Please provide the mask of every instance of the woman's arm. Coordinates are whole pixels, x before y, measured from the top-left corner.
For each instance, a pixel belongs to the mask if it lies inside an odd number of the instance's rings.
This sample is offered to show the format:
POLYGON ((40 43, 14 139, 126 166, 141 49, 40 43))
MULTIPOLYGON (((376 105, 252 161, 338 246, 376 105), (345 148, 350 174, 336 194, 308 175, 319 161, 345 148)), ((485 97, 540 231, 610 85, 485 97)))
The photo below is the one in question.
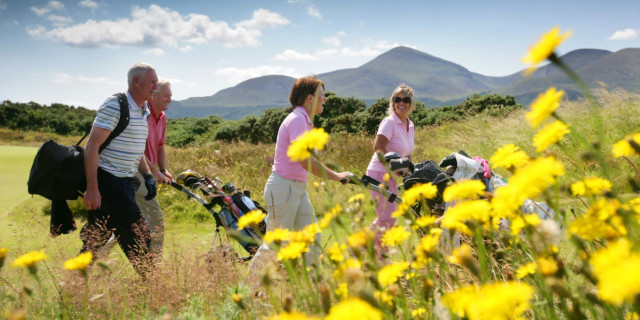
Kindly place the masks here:
POLYGON ((383 135, 379 134, 377 134, 375 139, 373 148, 374 152, 382 152, 382 154, 388 153, 387 152, 387 148, 386 148, 389 141, 387 137, 383 135))
POLYGON ((352 174, 348 172, 344 172, 338 173, 330 169, 326 165, 312 157, 308 159, 300 162, 303 168, 315 175, 324 178, 326 173, 326 179, 342 182, 346 179, 348 182, 348 177, 352 174))

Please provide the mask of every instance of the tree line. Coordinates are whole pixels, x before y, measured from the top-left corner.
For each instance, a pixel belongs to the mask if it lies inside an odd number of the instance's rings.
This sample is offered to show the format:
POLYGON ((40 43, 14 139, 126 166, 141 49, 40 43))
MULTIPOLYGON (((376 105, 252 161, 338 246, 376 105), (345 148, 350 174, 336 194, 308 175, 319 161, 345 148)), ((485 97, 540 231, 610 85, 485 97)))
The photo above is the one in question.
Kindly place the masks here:
MULTIPOLYGON (((265 110, 261 116, 247 116, 238 121, 226 120, 214 115, 202 118, 169 119, 167 129, 167 144, 177 147, 214 140, 221 141, 243 141, 253 143, 271 143, 275 142, 280 124, 293 108, 290 106, 285 108, 273 108, 265 110)), ((33 102, 25 103, 15 103, 5 100, 0 106, 0 127, 6 127, 15 130, 24 130, 50 132, 62 135, 82 135, 89 130, 95 117, 96 111, 62 104, 42 105, 33 102)), ((329 133, 341 132, 374 135, 381 120, 386 117, 389 104, 388 98, 381 98, 367 108, 365 101, 352 97, 346 98, 337 96, 331 92, 326 92, 327 99, 323 113, 314 117, 314 126, 323 128, 329 133)), ((459 121, 482 112, 494 116, 501 116, 521 108, 512 96, 502 96, 495 94, 480 95, 476 94, 457 105, 431 108, 418 101, 415 109, 410 116, 416 127, 441 124, 453 121, 459 121)))

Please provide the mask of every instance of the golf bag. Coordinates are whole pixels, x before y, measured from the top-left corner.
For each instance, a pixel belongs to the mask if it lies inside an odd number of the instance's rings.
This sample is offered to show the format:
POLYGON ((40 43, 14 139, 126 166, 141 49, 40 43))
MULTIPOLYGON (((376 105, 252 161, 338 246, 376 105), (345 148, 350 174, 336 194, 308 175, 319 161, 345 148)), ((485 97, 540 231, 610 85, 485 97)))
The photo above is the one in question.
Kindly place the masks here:
POLYGON ((216 226, 216 238, 219 234, 219 228, 223 227, 228 235, 237 240, 240 244, 252 257, 258 249, 262 242, 261 235, 266 232, 266 224, 263 220, 258 226, 258 230, 248 227, 238 231, 238 218, 252 210, 260 210, 266 214, 266 211, 258 202, 251 200, 249 191, 239 192, 230 182, 220 187, 221 182, 217 177, 215 182, 191 170, 187 170, 177 176, 176 181, 172 181, 171 185, 191 198, 199 202, 211 213, 215 220, 216 226))

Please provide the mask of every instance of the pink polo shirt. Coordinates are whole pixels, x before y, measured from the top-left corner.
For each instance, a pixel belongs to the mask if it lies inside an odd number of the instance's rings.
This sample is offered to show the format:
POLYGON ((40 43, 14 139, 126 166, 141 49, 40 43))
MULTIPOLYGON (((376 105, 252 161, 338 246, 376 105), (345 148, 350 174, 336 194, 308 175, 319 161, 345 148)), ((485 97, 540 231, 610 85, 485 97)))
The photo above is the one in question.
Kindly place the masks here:
POLYGON ((167 120, 164 112, 161 111, 160 114, 156 114, 151 106, 151 104, 147 101, 151 115, 147 118, 148 124, 148 133, 145 150, 144 154, 151 163, 153 165, 157 165, 158 161, 158 151, 159 147, 164 145, 166 141, 166 137, 165 133, 167 120))
MULTIPOLYGON (((390 116, 384 118, 380 124, 377 134, 385 136, 388 140, 386 148, 388 152, 397 152, 402 157, 408 157, 414 151, 414 125, 412 121, 407 118, 409 122, 409 131, 406 127, 395 113, 390 116)), ((387 172, 386 165, 380 162, 377 155, 374 153, 367 170, 387 172)))
POLYGON ((272 171, 277 173, 282 177, 302 182, 306 182, 308 178, 308 171, 298 162, 292 162, 287 155, 288 148, 292 142, 305 132, 311 130, 313 127, 310 117, 304 107, 298 106, 286 117, 279 128, 275 149, 275 156, 272 171))

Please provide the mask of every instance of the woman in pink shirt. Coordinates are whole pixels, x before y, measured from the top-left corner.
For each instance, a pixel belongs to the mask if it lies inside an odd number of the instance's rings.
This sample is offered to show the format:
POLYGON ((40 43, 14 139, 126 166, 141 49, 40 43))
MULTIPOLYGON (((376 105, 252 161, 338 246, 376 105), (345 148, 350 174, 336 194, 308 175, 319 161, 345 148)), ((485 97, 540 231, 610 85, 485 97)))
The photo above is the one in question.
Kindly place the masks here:
MULTIPOLYGON (((384 154, 388 152, 396 152, 402 157, 406 157, 410 158, 414 148, 414 125, 408 116, 415 108, 414 90, 406 84, 400 84, 393 92, 390 99, 388 112, 389 116, 383 119, 379 127, 375 140, 373 149, 374 153, 372 157, 366 173, 369 176, 379 181, 384 181, 385 174, 389 172, 386 163, 382 163, 379 159, 379 154, 384 154)), ((390 202, 383 196, 375 191, 371 191, 372 198, 377 199, 376 211, 377 217, 370 226, 372 230, 376 232, 376 247, 379 253, 381 248, 380 237, 383 233, 394 225, 396 219, 391 217, 392 213, 396 210, 397 206, 394 202, 390 202)), ((388 191, 397 194, 398 190, 398 183, 391 177, 388 181, 388 191)))
MULTIPOLYGON (((267 232, 279 228, 297 231, 302 229, 308 225, 317 222, 316 216, 306 191, 306 183, 310 172, 317 176, 337 181, 347 181, 350 174, 346 172, 338 173, 328 168, 322 163, 312 157, 299 162, 291 160, 287 155, 287 151, 291 143, 305 132, 313 128, 313 116, 322 113, 326 99, 324 95, 324 85, 322 81, 313 77, 298 78, 291 89, 289 100, 292 106, 296 106, 292 112, 286 117, 279 128, 275 150, 274 162, 271 175, 266 183, 264 192, 265 206, 268 210, 267 223, 267 232)), ((255 269, 266 261, 273 260, 265 257, 274 252, 264 243, 258 250, 249 267, 249 275, 255 269)), ((308 265, 313 263, 316 256, 315 248, 311 248, 306 257, 308 265)), ((319 232, 316 236, 316 242, 321 241, 319 232)))

